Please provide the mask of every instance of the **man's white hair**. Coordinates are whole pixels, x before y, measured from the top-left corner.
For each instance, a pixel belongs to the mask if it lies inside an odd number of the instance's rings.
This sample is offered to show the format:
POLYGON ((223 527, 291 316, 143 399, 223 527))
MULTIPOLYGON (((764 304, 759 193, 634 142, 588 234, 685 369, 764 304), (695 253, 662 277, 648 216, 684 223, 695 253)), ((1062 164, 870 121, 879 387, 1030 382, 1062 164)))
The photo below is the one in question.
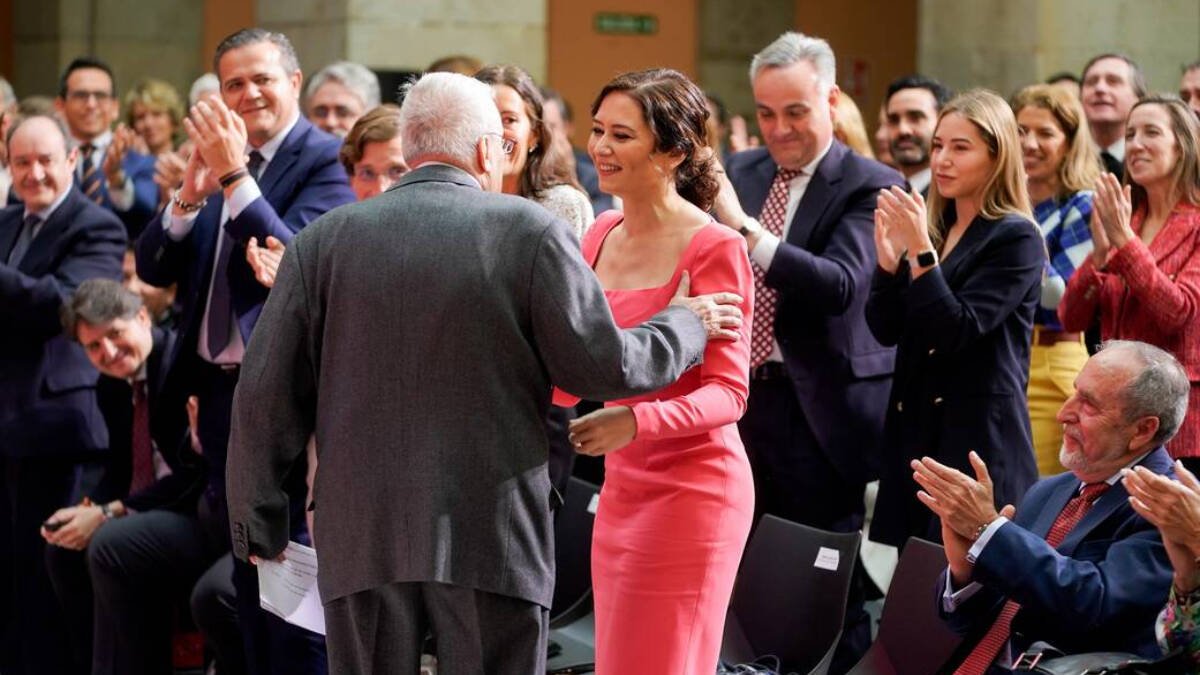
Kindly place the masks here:
POLYGON ((406 161, 411 163, 423 155, 438 154, 458 160, 469 166, 474 165, 476 144, 481 137, 488 134, 500 135, 502 130, 501 121, 490 86, 473 78, 455 73, 438 72, 425 74, 415 82, 406 85, 400 90, 403 101, 400 118, 403 153, 406 161))
POLYGON ((377 107, 381 101, 379 78, 367 67, 357 63, 346 61, 339 61, 326 66, 309 79, 305 92, 306 106, 310 105, 308 102, 320 87, 330 81, 340 83, 359 99, 364 111, 377 107))
POLYGON ((750 78, 752 82, 763 69, 790 66, 803 61, 808 61, 816 71, 819 85, 823 93, 828 93, 836 81, 836 62, 834 53, 828 42, 822 39, 805 35, 801 33, 791 31, 785 33, 754 56, 750 68, 750 78))

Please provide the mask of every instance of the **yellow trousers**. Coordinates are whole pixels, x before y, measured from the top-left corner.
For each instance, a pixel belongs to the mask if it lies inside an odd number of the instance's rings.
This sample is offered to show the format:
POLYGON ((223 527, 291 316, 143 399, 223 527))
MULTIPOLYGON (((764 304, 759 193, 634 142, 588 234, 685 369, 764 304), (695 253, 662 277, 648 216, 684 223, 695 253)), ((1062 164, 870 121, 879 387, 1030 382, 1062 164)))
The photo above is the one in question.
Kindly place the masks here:
POLYGON ((1056 419, 1057 413, 1074 391, 1074 380, 1088 359, 1088 354, 1083 342, 1061 342, 1046 346, 1037 344, 1036 337, 1039 327, 1035 327, 1035 338, 1031 350, 1031 360, 1027 394, 1031 423, 1033 444, 1040 476, 1044 477, 1066 471, 1059 461, 1059 453, 1063 435, 1061 426, 1056 419))

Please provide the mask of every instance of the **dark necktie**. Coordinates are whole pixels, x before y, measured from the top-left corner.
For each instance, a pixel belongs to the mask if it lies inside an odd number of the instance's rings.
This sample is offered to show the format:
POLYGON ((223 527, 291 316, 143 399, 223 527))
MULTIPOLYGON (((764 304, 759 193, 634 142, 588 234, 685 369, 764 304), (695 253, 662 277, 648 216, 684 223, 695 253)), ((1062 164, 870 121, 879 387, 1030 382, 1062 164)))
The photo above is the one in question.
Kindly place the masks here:
MULTIPOLYGON (((773 329, 778 297, 777 291, 765 285, 765 271, 756 265, 753 266, 755 278, 755 293, 751 347, 751 370, 765 362, 772 352, 774 343, 773 329)), ((782 238, 786 215, 791 181, 803 172, 779 168, 771 185, 759 218, 764 229, 777 237, 782 238)))
MULTIPOLYGON (((1020 604, 1012 600, 1008 600, 989 630, 980 640, 957 669, 953 675, 983 675, 1010 637, 1012 619, 1020 608, 1020 604)), ((1052 525, 1046 537, 1047 543, 1056 548, 1060 545, 1067 535, 1079 522, 1108 487, 1108 483, 1092 483, 1084 486, 1081 492, 1069 501, 1052 525)))
POLYGON ((8 264, 15 267, 20 263, 24 255, 30 246, 34 237, 34 233, 38 225, 41 221, 40 217, 34 214, 29 214, 24 218, 21 230, 7 259, 8 264))
POLYGON ((101 188, 102 178, 99 168, 93 161, 95 146, 89 143, 84 143, 79 149, 81 156, 80 189, 89 199, 98 204, 102 202, 103 196, 101 188))
MULTIPOLYGON (((210 298, 206 339, 210 358, 215 359, 228 346, 231 328, 234 318, 232 313, 231 290, 229 285, 228 270, 235 242, 227 233, 222 222, 219 231, 219 243, 210 298)), ((247 169, 251 177, 256 180, 264 162, 263 156, 256 150, 250 153, 247 169)))
POLYGON ((153 462, 153 446, 150 428, 149 406, 147 398, 146 381, 133 382, 133 421, 131 451, 132 449, 132 475, 129 493, 133 495, 155 482, 155 474, 153 462))

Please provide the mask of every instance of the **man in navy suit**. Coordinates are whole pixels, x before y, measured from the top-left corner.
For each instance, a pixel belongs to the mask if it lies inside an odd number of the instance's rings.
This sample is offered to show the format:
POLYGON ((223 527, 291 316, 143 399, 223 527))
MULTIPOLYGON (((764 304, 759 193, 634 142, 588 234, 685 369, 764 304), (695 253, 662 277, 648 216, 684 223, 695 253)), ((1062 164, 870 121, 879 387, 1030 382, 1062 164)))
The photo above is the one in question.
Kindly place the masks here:
MULTIPOLYGON (((184 125, 195 146, 182 183, 163 215, 144 231, 137 246, 137 272, 148 283, 162 287, 178 282, 177 298, 181 304, 176 366, 189 372, 199 403, 199 441, 212 469, 202 503, 219 522, 227 523, 225 464, 233 393, 247 342, 269 291, 257 282, 245 258, 245 248, 251 237, 262 243, 269 235, 287 244, 300 229, 329 209, 355 200, 338 158, 339 140, 303 120, 298 110, 302 76, 296 54, 286 36, 259 29, 244 29, 224 39, 215 52, 214 69, 221 82, 221 100, 196 103, 184 125)), ((247 659, 253 672, 324 673, 324 648, 322 639, 259 609, 256 573, 251 566, 238 562, 235 572, 240 615, 247 643, 247 659)), ((292 500, 292 539, 310 544, 303 514, 306 469, 298 466, 288 487, 292 500)))
POLYGON ((70 62, 61 78, 59 94, 54 103, 56 110, 66 123, 74 146, 78 153, 75 172, 76 184, 89 199, 113 211, 124 223, 130 238, 137 237, 153 214, 158 202, 158 189, 154 181, 154 159, 131 149, 136 134, 121 124, 114 133, 111 127, 119 112, 114 74, 106 62, 90 57, 79 57, 70 62))
MULTIPOLYGON (((880 443, 895 351, 879 344, 867 328, 863 312, 876 262, 873 243, 873 214, 879 190, 904 183, 899 174, 881 164, 859 157, 833 138, 833 113, 838 99, 833 52, 825 40, 788 32, 755 56, 750 69, 758 123, 767 147, 733 154, 726 168, 736 199, 726 185, 717 202, 718 220, 745 235, 758 278, 752 334, 751 385, 747 410, 739 426, 755 474, 757 510, 827 530, 853 532, 863 525, 865 483, 873 478, 873 451, 880 443)), ((861 599, 852 597, 841 649, 835 659, 834 672, 844 671, 869 644, 869 620, 861 608, 861 599)))
POLYGON ((1154 634, 1154 621, 1167 596, 1173 572, 1157 528, 1134 512, 1120 478, 1124 470, 1139 465, 1157 474, 1172 474, 1171 461, 1163 446, 1176 432, 1186 412, 1190 381, 1180 364, 1171 354, 1143 342, 1111 341, 1087 362, 1075 381, 1075 392, 1058 413, 1065 432, 1060 459, 1069 472, 1034 483, 1015 510, 1009 504, 997 512, 986 467, 973 452, 976 479, 927 458, 913 462, 922 501, 940 517, 949 568, 938 584, 942 617, 957 631, 968 637, 952 662, 965 674, 1000 672, 1034 641, 1048 642, 1064 652, 1125 651, 1152 657, 1160 655, 1154 634))
POLYGON ((119 220, 72 187, 76 156, 59 121, 47 116, 31 116, 15 124, 7 136, 14 191, 23 203, 0 210, 0 321, 6 328, 0 335, 0 510, 0 672, 10 675, 67 671, 66 654, 59 640, 64 628, 43 562, 44 543, 38 532, 43 521, 70 500, 78 463, 99 457, 108 444, 105 424, 96 403, 97 374, 80 347, 63 336, 57 315, 63 299, 89 278, 119 279, 126 234, 119 220))

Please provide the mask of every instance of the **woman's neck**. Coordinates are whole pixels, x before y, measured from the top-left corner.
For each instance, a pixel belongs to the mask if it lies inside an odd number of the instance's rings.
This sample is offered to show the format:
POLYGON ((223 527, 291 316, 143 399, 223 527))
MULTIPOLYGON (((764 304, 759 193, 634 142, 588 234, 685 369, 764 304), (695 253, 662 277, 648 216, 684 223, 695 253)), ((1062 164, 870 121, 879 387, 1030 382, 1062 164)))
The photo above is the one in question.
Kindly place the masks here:
POLYGON ((1145 188, 1147 199, 1147 220, 1158 222, 1164 222, 1180 199, 1180 192, 1176 190, 1170 180, 1163 180, 1145 188))
POLYGON ((1059 189, 1059 183, 1057 179, 1051 179, 1037 180, 1031 179, 1026 182, 1031 203, 1036 205, 1057 196, 1059 189))
POLYGON ((672 186, 666 186, 662 189, 652 190, 636 195, 622 195, 622 206, 625 217, 624 224, 628 232, 635 234, 654 231, 676 221, 678 215, 686 211, 690 204, 675 191, 672 186))
POLYGON ((956 222, 948 224, 952 227, 959 224, 965 226, 972 222, 979 213, 982 199, 981 195, 959 198, 955 199, 955 212, 956 222))

